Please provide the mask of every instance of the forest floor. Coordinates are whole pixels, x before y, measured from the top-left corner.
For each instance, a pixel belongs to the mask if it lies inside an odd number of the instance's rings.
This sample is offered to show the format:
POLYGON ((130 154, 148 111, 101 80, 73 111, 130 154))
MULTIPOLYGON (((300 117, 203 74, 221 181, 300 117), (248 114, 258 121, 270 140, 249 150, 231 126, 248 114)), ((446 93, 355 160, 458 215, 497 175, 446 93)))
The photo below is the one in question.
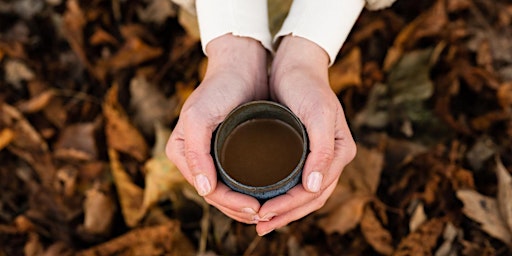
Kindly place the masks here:
MULTIPOLYGON (((231 220, 199 197, 164 154, 164 145, 178 118, 181 106, 204 76, 206 60, 200 46, 192 1, 146 0, 131 1, 25 0, 0 0, 0 255, 360 255, 475 255, 512 255, 512 3, 507 0, 398 0, 390 9, 363 12, 329 72, 331 85, 341 101, 358 146, 358 156, 345 169, 334 193, 321 209, 263 237, 257 235, 253 226, 231 220)), ((290 1, 269 1, 271 32, 280 26, 290 1)))

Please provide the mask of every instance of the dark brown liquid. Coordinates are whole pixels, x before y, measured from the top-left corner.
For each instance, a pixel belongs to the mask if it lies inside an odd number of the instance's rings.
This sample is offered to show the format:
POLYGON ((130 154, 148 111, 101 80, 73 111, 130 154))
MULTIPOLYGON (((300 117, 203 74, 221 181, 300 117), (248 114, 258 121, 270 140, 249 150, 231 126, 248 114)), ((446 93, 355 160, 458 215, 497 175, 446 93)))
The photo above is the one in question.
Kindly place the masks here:
POLYGON ((245 122, 234 129, 226 139, 221 151, 220 161, 225 171, 234 179, 243 184, 253 186, 266 186, 277 182, 283 179, 290 174, 299 162, 303 151, 302 140, 298 132, 294 130, 291 126, 279 120, 271 119, 254 119, 245 122))

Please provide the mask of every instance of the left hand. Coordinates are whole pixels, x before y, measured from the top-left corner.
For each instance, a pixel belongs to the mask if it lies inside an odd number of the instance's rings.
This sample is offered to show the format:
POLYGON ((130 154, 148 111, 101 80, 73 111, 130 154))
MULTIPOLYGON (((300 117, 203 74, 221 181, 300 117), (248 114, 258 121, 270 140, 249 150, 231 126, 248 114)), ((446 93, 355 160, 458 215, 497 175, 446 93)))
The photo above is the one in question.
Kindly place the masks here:
POLYGON ((316 44, 304 38, 291 36, 286 36, 282 41, 277 52, 272 65, 269 88, 271 96, 274 100, 290 108, 301 120, 304 124, 308 133, 310 144, 310 151, 303 170, 302 185, 296 186, 285 194, 269 200, 262 205, 258 213, 260 220, 257 224, 256 229, 259 235, 264 235, 291 222, 301 218, 322 207, 333 191, 344 167, 353 159, 356 153, 356 147, 344 115, 342 107, 337 97, 330 87, 328 79, 328 68, 329 58, 326 52, 316 44))

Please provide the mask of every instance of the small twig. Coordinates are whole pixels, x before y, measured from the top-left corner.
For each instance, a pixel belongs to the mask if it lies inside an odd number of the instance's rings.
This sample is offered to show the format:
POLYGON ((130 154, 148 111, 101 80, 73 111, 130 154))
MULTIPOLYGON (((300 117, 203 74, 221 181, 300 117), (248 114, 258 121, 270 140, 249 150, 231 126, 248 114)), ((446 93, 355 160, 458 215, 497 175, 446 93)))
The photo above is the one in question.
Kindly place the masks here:
POLYGON ((208 234, 210 222, 210 209, 208 204, 204 203, 202 204, 203 208, 203 215, 201 221, 201 238, 199 242, 198 255, 204 255, 204 254, 206 250, 208 234))
POLYGON ((244 256, 252 255, 254 251, 258 245, 259 243, 262 239, 262 237, 257 235, 250 244, 246 250, 243 255, 244 256))

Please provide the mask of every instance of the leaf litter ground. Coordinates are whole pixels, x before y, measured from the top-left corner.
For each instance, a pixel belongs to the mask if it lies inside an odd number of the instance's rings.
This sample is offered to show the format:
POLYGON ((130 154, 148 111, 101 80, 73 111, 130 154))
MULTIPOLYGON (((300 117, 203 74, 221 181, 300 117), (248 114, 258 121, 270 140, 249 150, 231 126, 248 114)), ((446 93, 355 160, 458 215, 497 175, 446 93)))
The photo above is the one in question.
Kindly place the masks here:
MULTIPOLYGON (((505 0, 445 0, 397 1, 392 8, 375 12, 364 11, 329 72, 332 88, 342 102, 358 145, 358 156, 344 171, 336 189, 323 208, 264 237, 257 236, 253 226, 237 223, 204 202, 164 154, 165 143, 179 115, 180 107, 204 76, 206 60, 199 44, 193 1, 144 0, 136 1, 21 0, 0 2, 0 240, 0 255, 342 255, 512 255, 512 25, 512 4, 505 0)), ((277 31, 291 1, 269 1, 271 32, 277 31)))

